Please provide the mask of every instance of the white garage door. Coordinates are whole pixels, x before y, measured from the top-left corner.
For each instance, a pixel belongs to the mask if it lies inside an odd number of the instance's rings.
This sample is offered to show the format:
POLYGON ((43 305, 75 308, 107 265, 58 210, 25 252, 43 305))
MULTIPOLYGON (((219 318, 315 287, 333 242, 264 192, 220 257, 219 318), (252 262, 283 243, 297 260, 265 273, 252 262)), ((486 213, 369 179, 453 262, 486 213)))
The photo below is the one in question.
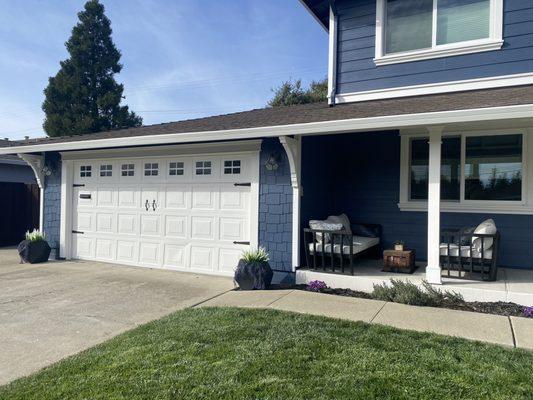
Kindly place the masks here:
POLYGON ((181 156, 147 159, 109 159, 76 161, 72 164, 74 188, 73 192, 72 239, 72 258, 227 275, 232 274, 243 250, 256 242, 257 232, 252 223, 253 213, 257 213, 256 196, 252 196, 252 190, 257 190, 256 166, 257 154, 228 154, 213 156, 181 156))

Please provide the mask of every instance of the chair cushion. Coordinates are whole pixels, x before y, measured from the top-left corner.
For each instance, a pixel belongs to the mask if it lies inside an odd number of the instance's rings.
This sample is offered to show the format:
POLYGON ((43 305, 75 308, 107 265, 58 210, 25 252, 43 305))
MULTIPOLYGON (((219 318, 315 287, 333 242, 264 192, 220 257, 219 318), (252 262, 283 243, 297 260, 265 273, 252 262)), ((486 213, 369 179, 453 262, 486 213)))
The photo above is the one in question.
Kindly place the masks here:
MULTIPOLYGON (((381 239, 373 237, 375 238, 354 236, 353 241, 352 254, 355 255, 363 251, 379 244, 381 239)), ((317 253, 321 253, 323 248, 326 254, 331 253, 331 244, 327 244, 323 247, 321 242, 320 244, 317 241, 316 248, 317 253)), ((343 255, 350 255, 350 246, 345 244, 342 247, 342 251, 343 255)), ((341 249, 340 244, 333 244, 333 252, 340 255, 341 249)), ((309 247, 311 254, 314 252, 314 247, 313 243, 309 243, 309 247)))
MULTIPOLYGON (((480 234, 488 234, 493 235, 497 233, 497 229, 495 223, 492 219, 487 219, 477 226, 473 234, 479 233, 480 234)), ((472 243, 473 247, 475 247, 478 252, 481 252, 482 242, 483 238, 483 246, 484 250, 492 248, 493 242, 493 238, 484 238, 473 236, 472 239, 472 243)))
MULTIPOLYGON (((476 248, 472 245, 472 252, 470 250, 470 245, 466 246, 460 246, 461 257, 469 258, 472 254, 472 258, 483 259, 491 260, 493 252, 492 249, 484 249, 483 256, 481 258, 481 250, 476 248)), ((459 253, 459 246, 456 244, 449 244, 449 255, 448 252, 448 244, 442 243, 440 246, 440 255, 445 256, 458 257, 459 253)))
POLYGON ((351 228, 354 235, 364 237, 374 238, 378 238, 379 234, 376 229, 362 224, 352 224, 351 228))
POLYGON ((327 221, 334 223, 338 223, 342 224, 343 229, 346 233, 351 234, 352 234, 352 232, 349 219, 346 214, 342 214, 338 216, 328 216, 327 221))
MULTIPOLYGON (((339 231, 343 229, 343 225, 340 223, 333 223, 329 221, 325 220, 326 221, 318 220, 310 220, 309 223, 310 228, 315 230, 332 231, 339 231)), ((318 243, 323 243, 321 242, 329 243, 331 239, 329 234, 326 233, 323 241, 322 233, 316 233, 316 239, 318 243)))

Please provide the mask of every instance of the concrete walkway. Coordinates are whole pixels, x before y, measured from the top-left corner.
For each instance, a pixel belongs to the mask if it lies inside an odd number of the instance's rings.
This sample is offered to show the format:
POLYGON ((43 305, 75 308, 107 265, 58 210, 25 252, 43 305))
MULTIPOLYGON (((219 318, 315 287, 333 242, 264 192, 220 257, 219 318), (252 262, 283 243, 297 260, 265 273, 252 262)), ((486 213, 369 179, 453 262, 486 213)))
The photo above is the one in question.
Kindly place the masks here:
POLYGON ((512 347, 516 347, 533 350, 533 319, 501 316, 437 308, 409 306, 395 303, 307 292, 298 290, 275 290, 273 291, 230 291, 199 305, 199 307, 229 306, 236 307, 268 308, 356 321, 386 325, 398 328, 447 335, 512 347))

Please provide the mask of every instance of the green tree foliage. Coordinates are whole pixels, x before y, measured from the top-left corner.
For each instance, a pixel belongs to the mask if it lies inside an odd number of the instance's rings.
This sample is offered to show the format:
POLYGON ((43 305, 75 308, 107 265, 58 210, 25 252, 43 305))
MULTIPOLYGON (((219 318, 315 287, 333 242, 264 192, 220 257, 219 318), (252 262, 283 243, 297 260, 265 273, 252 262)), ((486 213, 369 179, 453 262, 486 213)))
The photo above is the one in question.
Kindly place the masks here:
POLYGON ((294 82, 290 81, 286 81, 276 89, 273 90, 275 96, 268 102, 268 106, 273 107, 286 106, 298 104, 303 104, 321 102, 325 102, 327 99, 327 89, 328 87, 327 78, 319 81, 312 81, 308 89, 303 89, 302 86, 301 79, 294 82))
POLYGON ((124 86, 115 81, 114 74, 119 73, 123 67, 119 62, 121 56, 120 52, 115 46, 111 38, 112 32, 110 21, 104 13, 104 6, 97 0, 90 0, 84 5, 84 10, 78 13, 79 22, 72 30, 71 38, 65 43, 70 57, 60 63, 61 67, 55 77, 50 77, 48 87, 44 90, 45 100, 42 107, 46 117, 43 127, 49 136, 77 135, 114 129, 138 126, 142 124, 142 118, 129 110, 127 106, 120 105, 123 96, 124 86))

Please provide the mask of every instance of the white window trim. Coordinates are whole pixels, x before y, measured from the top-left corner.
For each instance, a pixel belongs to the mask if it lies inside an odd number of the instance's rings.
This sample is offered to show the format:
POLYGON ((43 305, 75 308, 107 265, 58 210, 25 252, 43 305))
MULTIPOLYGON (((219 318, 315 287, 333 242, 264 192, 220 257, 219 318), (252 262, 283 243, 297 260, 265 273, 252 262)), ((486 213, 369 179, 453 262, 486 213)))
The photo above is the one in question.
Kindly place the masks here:
POLYGON ((377 0, 376 37, 375 55, 374 62, 378 66, 452 56, 497 50, 502 48, 504 42, 503 37, 503 0, 491 0, 491 10, 490 33, 489 38, 442 45, 436 45, 436 33, 437 29, 436 22, 436 10, 437 0, 433 0, 433 44, 431 49, 423 49, 385 55, 385 40, 386 0, 377 0))
MULTIPOLYGON (((533 176, 533 162, 528 162, 528 158, 533 158, 533 140, 529 140, 533 133, 533 128, 526 129, 494 130, 490 131, 464 131, 460 132, 454 131, 443 133, 443 137, 461 137, 460 201, 441 201, 441 212, 476 213, 517 214, 524 214, 529 215, 533 214, 533 184, 528 182, 528 177, 533 176), (515 135, 520 133, 523 137, 522 170, 522 201, 516 201, 464 200, 465 191, 464 170, 466 151, 466 138, 474 136, 507 135, 515 135)), ((410 200, 410 181, 409 177, 410 155, 410 143, 413 138, 423 138, 428 136, 426 133, 401 133, 401 158, 400 181, 400 199, 398 206, 401 211, 427 211, 428 207, 427 201, 421 200, 410 200)))

